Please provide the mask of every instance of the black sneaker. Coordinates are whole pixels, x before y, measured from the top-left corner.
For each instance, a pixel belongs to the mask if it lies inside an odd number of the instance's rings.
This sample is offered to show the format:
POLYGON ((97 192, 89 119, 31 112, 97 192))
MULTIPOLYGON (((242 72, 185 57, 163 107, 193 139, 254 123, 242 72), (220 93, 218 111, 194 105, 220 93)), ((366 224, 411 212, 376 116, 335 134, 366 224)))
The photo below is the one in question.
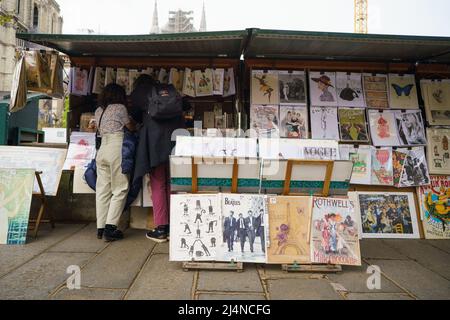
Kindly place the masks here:
POLYGON ((158 226, 157 228, 148 232, 147 231, 146 237, 149 239, 159 243, 163 243, 168 241, 169 239, 169 237, 168 226, 158 226))
POLYGON ((101 239, 103 238, 104 230, 105 229, 98 229, 97 232, 97 239, 101 239))
POLYGON ((119 240, 123 239, 123 234, 119 229, 118 231, 117 226, 111 225, 106 225, 105 228, 104 233, 104 237, 106 242, 110 242, 119 240))

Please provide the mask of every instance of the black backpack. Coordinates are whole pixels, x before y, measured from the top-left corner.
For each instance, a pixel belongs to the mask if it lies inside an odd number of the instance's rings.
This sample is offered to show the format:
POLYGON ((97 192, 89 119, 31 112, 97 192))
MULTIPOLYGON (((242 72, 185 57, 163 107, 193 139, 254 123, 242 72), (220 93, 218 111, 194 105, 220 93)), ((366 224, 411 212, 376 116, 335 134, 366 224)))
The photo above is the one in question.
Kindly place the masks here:
POLYGON ((183 104, 181 96, 177 92, 173 85, 164 85, 158 84, 152 87, 152 93, 149 98, 148 113, 151 117, 157 120, 163 120, 170 119, 181 116, 183 113, 183 104))

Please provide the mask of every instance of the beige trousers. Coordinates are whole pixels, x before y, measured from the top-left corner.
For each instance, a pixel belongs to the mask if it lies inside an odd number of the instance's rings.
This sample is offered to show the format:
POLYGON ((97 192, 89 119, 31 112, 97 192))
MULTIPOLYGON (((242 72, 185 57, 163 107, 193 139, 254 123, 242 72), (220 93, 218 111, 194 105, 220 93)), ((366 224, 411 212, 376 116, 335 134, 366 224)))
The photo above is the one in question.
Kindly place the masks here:
POLYGON ((104 134, 102 138, 102 143, 96 157, 97 169, 96 198, 96 204, 97 226, 99 229, 104 228, 106 224, 118 226, 120 218, 125 206, 129 187, 129 176, 122 174, 121 166, 122 162, 122 146, 124 135, 123 133, 115 133, 113 134, 104 134))

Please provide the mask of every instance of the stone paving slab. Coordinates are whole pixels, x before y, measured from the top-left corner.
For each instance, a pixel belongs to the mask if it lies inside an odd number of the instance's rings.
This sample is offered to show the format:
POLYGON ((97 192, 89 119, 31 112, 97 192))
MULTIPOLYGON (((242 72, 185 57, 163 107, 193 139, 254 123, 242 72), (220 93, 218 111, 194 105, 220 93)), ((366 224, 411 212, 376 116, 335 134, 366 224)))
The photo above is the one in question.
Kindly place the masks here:
POLYGON ((416 262, 411 260, 406 261, 382 260, 371 260, 370 263, 374 265, 378 265, 381 269, 381 271, 394 281, 420 299, 450 299, 450 282, 437 274, 422 266, 416 262))
POLYGON ((263 295, 247 294, 240 294, 228 295, 212 293, 202 293, 198 295, 198 300, 229 300, 236 301, 240 300, 257 301, 266 300, 265 296, 263 295))
POLYGON ((94 255, 90 253, 44 253, 8 274, 0 280, 0 300, 12 299, 29 300, 48 299, 49 295, 60 285, 66 281, 69 276, 66 272, 68 266, 75 265, 82 266, 94 255))
POLYGON ((366 263, 363 263, 362 267, 355 267, 343 266, 343 272, 335 274, 331 274, 327 275, 327 278, 334 283, 338 283, 342 285, 348 292, 359 293, 371 293, 375 292, 380 293, 403 293, 405 292, 389 280, 382 276, 381 281, 381 289, 374 291, 367 288, 367 280, 370 275, 366 273, 368 266, 366 263))
POLYGON ((281 265, 263 265, 264 274, 264 278, 267 279, 308 279, 315 278, 313 279, 324 278, 325 274, 316 273, 298 272, 286 272, 281 269, 281 265))
POLYGON ((342 296, 335 292, 331 285, 327 280, 317 279, 281 279, 277 280, 268 280, 268 288, 271 300, 343 300, 342 296))
POLYGON ((408 259, 407 257, 388 245, 381 239, 364 239, 360 241, 361 254, 363 258, 370 259, 385 259, 389 260, 393 259, 395 260, 408 259))
POLYGON ((82 288, 79 290, 71 290, 64 288, 51 298, 57 300, 121 300, 124 296, 127 290, 121 289, 108 289, 86 288, 82 288))
POLYGON ((407 256, 411 259, 417 261, 421 265, 437 273, 442 276, 448 280, 450 280, 450 254, 445 253, 441 250, 427 244, 423 241, 417 240, 383 240, 392 247, 397 249, 403 254, 407 256))
MULTIPOLYGON (((124 240, 111 243, 107 248, 82 270, 82 287, 88 287, 101 288, 126 289, 130 286, 150 254, 155 244, 155 243, 145 238, 140 230, 126 230, 124 240)), ((93 236, 93 241, 104 242, 104 240, 98 240, 93 236)))
POLYGON ((169 254, 169 242, 164 242, 166 243, 161 243, 156 245, 153 252, 155 254, 169 254))
POLYGON ((85 225, 77 224, 57 224, 55 229, 51 229, 50 225, 44 224, 39 228, 38 238, 36 239, 28 237, 26 244, 22 246, 0 245, 0 277, 1 277, 15 268, 23 264, 34 257, 38 255, 65 238, 85 227, 85 225))
POLYGON ((414 300, 413 298, 406 294, 398 293, 351 293, 346 296, 347 301, 348 300, 414 300))
POLYGON ((97 232, 97 228, 95 223, 90 223, 90 224, 72 236, 63 241, 59 243, 55 246, 49 249, 49 252, 78 252, 97 253, 104 249, 109 244, 103 241, 97 241, 96 236, 97 232))
POLYGON ((228 292, 235 292, 239 291, 248 292, 263 292, 263 288, 257 271, 255 265, 244 265, 244 272, 239 273, 231 271, 200 271, 197 289, 208 291, 210 290, 228 292))
POLYGON ((169 262, 167 256, 158 254, 152 256, 136 279, 125 298, 125 299, 130 300, 190 300, 194 276, 195 272, 184 272, 181 267, 180 263, 169 262))
POLYGON ((450 254, 450 240, 427 240, 423 242, 427 243, 426 244, 437 248, 441 250, 446 252, 446 253, 450 254))

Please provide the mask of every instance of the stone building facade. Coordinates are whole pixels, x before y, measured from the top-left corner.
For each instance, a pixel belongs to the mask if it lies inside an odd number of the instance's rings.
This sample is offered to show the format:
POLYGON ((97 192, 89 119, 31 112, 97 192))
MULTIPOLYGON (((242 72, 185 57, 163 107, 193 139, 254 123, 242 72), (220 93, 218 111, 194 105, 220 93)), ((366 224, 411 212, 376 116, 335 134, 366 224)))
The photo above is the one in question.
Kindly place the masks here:
POLYGON ((16 32, 28 32, 41 33, 58 34, 62 32, 63 20, 60 13, 60 8, 58 4, 55 0, 0 0, 0 15, 13 17, 13 21, 0 26, 0 91, 9 91, 11 88, 12 75, 15 64, 15 49, 18 47, 23 47, 27 45, 21 41, 16 39, 16 32))

